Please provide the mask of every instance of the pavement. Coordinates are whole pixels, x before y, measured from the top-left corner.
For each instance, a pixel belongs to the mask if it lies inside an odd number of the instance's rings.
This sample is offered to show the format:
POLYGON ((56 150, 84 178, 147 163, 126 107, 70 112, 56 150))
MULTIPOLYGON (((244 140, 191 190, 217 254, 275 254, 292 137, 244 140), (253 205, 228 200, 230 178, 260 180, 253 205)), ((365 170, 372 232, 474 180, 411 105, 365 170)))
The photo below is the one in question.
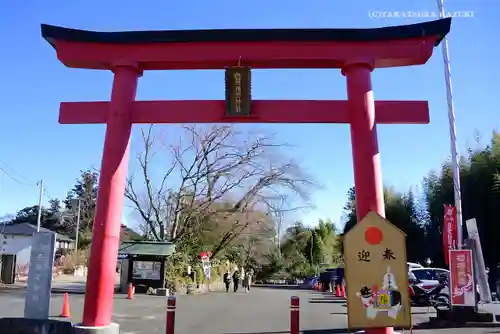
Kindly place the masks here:
MULTIPOLYGON (((290 297, 296 294, 300 299, 300 318, 302 334, 335 334, 348 333, 345 301, 334 298, 330 295, 293 288, 254 287, 248 295, 242 291, 237 293, 213 292, 202 295, 177 296, 176 325, 176 334, 282 334, 289 333, 289 309, 290 297)), ((165 334, 165 297, 138 295, 132 300, 127 300, 125 295, 115 294, 113 321, 120 324, 121 334, 165 334)), ((414 333, 423 334, 473 334, 500 333, 500 328, 469 328, 435 329, 425 328, 425 324, 434 313, 427 313, 427 308, 413 308, 414 333), (419 329, 419 325, 424 327, 419 329)), ((25 290, 0 290, 0 317, 23 317, 25 290)), ((83 309, 84 294, 70 295, 70 307, 73 318, 67 319, 75 323, 80 322, 83 309)), ((52 293, 50 316, 58 320, 62 309, 63 295, 58 293, 52 293)))

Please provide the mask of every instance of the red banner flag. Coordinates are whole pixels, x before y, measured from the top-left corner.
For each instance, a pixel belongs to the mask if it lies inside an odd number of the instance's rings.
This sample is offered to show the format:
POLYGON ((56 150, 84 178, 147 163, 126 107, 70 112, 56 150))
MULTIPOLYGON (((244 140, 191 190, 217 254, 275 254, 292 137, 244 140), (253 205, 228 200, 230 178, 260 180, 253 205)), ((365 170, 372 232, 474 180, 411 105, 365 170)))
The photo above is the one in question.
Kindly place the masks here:
POLYGON ((473 269, 472 250, 449 250, 450 272, 451 306, 476 306, 475 295, 476 291, 475 286, 476 286, 474 278, 473 269))
POLYGON ((456 249, 457 243, 456 215, 456 209, 454 205, 446 205, 445 203, 444 208, 443 231, 443 249, 445 261, 446 264, 449 264, 449 250, 456 249))

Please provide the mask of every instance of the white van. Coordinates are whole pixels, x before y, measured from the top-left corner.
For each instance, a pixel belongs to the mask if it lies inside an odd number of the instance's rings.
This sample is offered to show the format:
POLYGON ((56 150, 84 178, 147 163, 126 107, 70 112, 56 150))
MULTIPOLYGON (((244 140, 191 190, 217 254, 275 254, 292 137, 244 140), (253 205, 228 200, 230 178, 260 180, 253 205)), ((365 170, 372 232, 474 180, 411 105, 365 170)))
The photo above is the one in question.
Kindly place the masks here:
POLYGON ((410 270, 419 268, 423 268, 425 267, 418 263, 407 262, 408 268, 410 270))

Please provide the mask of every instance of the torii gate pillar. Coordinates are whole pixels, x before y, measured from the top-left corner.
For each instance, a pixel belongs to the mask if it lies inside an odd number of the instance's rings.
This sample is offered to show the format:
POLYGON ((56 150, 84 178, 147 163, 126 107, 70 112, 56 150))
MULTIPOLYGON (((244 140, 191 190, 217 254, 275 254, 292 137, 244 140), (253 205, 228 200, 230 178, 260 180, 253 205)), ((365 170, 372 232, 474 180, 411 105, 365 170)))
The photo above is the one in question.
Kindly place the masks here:
POLYGON ((377 129, 375 119, 375 105, 371 82, 371 73, 373 69, 372 64, 365 62, 355 62, 357 63, 348 64, 342 69, 342 73, 346 76, 348 101, 351 120, 350 124, 355 186, 356 188, 356 214, 359 222, 369 211, 373 210, 383 217, 385 217, 385 210, 379 148, 378 147, 377 129))
MULTIPOLYGON (((131 109, 135 100, 138 78, 142 74, 135 63, 118 65, 113 68, 114 76, 109 112, 106 129, 104 147, 99 178, 99 186, 96 210, 93 227, 90 262, 86 288, 86 300, 100 301, 95 303, 86 302, 84 306, 83 324, 89 324, 93 326, 107 325, 111 322, 109 311, 113 309, 113 297, 115 288, 116 274, 117 251, 119 246, 121 230, 121 220, 124 201, 125 185, 129 160, 130 140, 132 124, 130 120, 131 109)), ((116 326, 112 326, 108 331, 114 331, 116 326)))
MULTIPOLYGON (((59 122, 63 124, 107 123, 97 203, 82 325, 76 326, 76 333, 119 334, 118 326, 111 323, 117 258, 129 149, 131 126, 135 123, 350 123, 351 131, 358 221, 372 210, 385 217, 376 124, 426 124, 430 121, 427 101, 374 101, 371 83, 371 71, 376 68, 417 65, 426 63, 432 54, 433 49, 450 30, 451 18, 413 25, 368 29, 279 29, 133 32, 100 33, 42 25, 42 35, 56 49, 59 60, 68 67, 107 70, 115 72, 111 102, 61 102, 59 122), (225 101, 135 101, 137 82, 143 70, 197 69, 219 69, 237 65, 257 68, 341 68, 347 82, 348 101, 252 101, 252 114, 243 116, 225 115, 225 101)), ((392 328, 372 328, 365 331, 370 334, 387 334, 393 332, 392 328)))

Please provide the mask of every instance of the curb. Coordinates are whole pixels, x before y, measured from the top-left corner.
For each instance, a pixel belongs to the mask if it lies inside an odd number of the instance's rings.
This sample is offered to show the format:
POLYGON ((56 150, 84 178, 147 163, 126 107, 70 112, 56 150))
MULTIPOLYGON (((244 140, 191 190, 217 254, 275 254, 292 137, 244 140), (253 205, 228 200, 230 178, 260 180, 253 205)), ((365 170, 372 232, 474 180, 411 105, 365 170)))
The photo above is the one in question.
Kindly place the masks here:
POLYGON ((24 286, 0 286, 0 292, 17 291, 22 291, 26 290, 26 287, 24 286))

